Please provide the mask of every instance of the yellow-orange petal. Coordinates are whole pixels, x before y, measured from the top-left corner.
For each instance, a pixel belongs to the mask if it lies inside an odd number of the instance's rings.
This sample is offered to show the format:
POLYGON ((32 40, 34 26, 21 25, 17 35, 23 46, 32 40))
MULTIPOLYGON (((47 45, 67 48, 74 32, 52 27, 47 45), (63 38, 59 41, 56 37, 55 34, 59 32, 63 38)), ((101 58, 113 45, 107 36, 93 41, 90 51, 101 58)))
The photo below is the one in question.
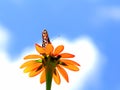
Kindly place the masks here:
POLYGON ((64 67, 72 71, 79 71, 79 68, 77 66, 73 65, 69 65, 71 64, 67 65, 61 65, 64 67))
POLYGON ((41 84, 45 82, 46 80, 46 75, 45 70, 44 70, 41 75, 40 80, 40 82, 41 84))
POLYGON ((68 53, 64 53, 60 54, 61 58, 73 58, 75 55, 68 53))
POLYGON ((55 69, 53 74, 53 78, 55 82, 55 83, 59 85, 61 81, 58 71, 55 69))
POLYGON ((40 46, 41 45, 35 44, 36 50, 38 53, 43 54, 45 53, 45 49, 40 46))
POLYGON ((63 62, 67 64, 75 65, 79 66, 81 65, 76 62, 71 60, 65 59, 60 59, 60 62, 63 62))
POLYGON ((59 65, 57 67, 58 70, 66 81, 69 82, 69 80, 67 72, 59 65))
POLYGON ((54 49, 54 48, 52 44, 47 44, 46 48, 45 49, 45 53, 48 54, 52 53, 54 49))
POLYGON ((43 64, 41 63, 35 63, 29 66, 24 69, 24 73, 26 73, 32 71, 32 70, 37 68, 41 65, 43 64))
POLYGON ((37 71, 37 68, 29 73, 29 77, 33 77, 41 73, 44 69, 43 66, 41 69, 37 71))
POLYGON ((53 55, 57 55, 63 51, 64 47, 63 45, 60 45, 56 47, 54 52, 53 55))
POLYGON ((24 60, 29 59, 39 59, 43 57, 39 55, 28 55, 24 57, 24 60))
POLYGON ((35 61, 33 60, 29 61, 28 61, 24 63, 19 67, 22 68, 23 68, 35 63, 35 61))

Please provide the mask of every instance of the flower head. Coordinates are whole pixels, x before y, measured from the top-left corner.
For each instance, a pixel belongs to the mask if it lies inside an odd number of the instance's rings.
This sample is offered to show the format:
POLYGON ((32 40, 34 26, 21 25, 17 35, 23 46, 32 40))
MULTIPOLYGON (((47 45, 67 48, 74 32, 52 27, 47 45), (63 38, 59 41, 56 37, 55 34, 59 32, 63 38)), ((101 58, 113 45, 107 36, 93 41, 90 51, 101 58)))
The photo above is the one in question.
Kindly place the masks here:
POLYGON ((54 80, 57 83, 55 84, 60 84, 61 81, 59 73, 60 73, 67 82, 69 82, 68 75, 64 68, 66 68, 72 71, 79 71, 78 65, 79 66, 80 66, 77 62, 67 59, 68 58, 73 58, 74 56, 73 54, 67 53, 60 53, 63 51, 64 47, 65 46, 61 45, 57 46, 54 50, 54 48, 52 44, 47 44, 47 46, 45 47, 43 47, 37 44, 35 44, 36 51, 39 53, 37 54, 28 55, 24 57, 24 60, 30 60, 26 62, 21 65, 20 68, 25 68, 24 71, 24 73, 28 73, 29 71, 29 77, 32 77, 37 75, 41 73, 40 79, 40 83, 44 83, 46 80, 46 73, 50 71, 52 74, 52 76, 54 80))

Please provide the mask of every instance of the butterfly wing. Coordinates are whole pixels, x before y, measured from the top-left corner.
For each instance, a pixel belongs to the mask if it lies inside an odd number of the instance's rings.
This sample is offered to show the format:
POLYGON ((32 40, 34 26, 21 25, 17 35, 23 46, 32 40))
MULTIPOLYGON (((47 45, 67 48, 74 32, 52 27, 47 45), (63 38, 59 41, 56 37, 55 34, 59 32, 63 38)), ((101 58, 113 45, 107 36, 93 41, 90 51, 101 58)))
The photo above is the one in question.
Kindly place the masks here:
POLYGON ((51 43, 49 38, 48 33, 46 29, 44 29, 42 33, 42 47, 46 47, 46 45, 51 43))

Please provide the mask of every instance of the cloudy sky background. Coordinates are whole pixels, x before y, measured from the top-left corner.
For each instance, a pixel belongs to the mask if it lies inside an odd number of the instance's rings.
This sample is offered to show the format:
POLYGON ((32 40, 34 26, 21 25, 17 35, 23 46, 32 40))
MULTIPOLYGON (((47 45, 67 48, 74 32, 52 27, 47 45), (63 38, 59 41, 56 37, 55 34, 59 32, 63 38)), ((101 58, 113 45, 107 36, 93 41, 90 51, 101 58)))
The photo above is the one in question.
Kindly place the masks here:
POLYGON ((37 1, 27 0, 26 1, 22 0, 1 0, 0 3, 0 72, 0 90, 6 90, 10 89, 14 90, 18 89, 27 90, 25 89, 34 90, 45 90, 45 84, 39 84, 39 76, 33 78, 29 78, 27 74, 23 74, 22 70, 19 69, 19 67, 23 62, 23 56, 32 53, 36 53, 34 46, 35 43, 41 43, 41 33, 44 28, 48 29, 50 39, 52 43, 56 46, 60 44, 65 44, 65 52, 70 52, 75 54, 77 56, 73 59, 81 64, 81 69, 79 72, 75 72, 67 71, 69 74, 70 83, 66 83, 62 77, 62 82, 59 86, 53 83, 52 90, 62 90, 60 89, 69 90, 120 90, 120 80, 119 76, 120 76, 119 70, 120 66, 120 36, 120 0, 56 0, 41 0, 37 1))

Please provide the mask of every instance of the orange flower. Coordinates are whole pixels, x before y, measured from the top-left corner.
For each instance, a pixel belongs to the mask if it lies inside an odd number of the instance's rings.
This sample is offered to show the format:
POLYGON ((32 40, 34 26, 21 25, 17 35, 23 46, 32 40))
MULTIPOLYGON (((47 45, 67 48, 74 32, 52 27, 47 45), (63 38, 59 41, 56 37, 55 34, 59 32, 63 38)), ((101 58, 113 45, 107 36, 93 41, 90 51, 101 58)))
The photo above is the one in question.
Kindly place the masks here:
POLYGON ((68 75, 64 68, 66 68, 73 71, 79 71, 78 65, 79 67, 80 65, 76 62, 65 58, 73 58, 74 56, 73 54, 67 53, 60 53, 63 51, 64 47, 65 46, 61 45, 57 46, 54 50, 54 48, 52 44, 46 44, 48 45, 44 48, 37 44, 35 44, 36 51, 40 54, 36 55, 28 55, 24 57, 24 60, 30 60, 26 62, 21 65, 20 68, 26 68, 24 69, 24 73, 30 72, 29 73, 29 77, 32 77, 37 75, 41 73, 40 82, 40 83, 44 83, 46 80, 46 69, 49 68, 53 69, 52 72, 53 70, 53 74, 52 76, 54 80, 57 83, 55 84, 60 84, 61 81, 59 73, 60 73, 67 82, 69 82, 68 75))

